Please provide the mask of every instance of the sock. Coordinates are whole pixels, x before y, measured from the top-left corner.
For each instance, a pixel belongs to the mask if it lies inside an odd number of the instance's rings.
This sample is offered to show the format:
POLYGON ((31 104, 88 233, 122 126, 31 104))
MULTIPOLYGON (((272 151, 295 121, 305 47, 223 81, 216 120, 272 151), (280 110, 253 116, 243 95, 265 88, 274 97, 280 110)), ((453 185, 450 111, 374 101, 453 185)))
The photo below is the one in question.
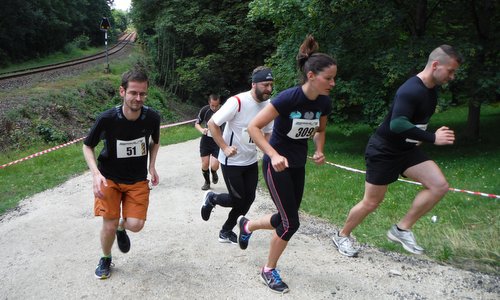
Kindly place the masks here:
POLYGON ((400 231, 408 231, 400 228, 398 228, 400 227, 396 225, 397 230, 400 231))
POLYGON ((210 183, 209 172, 209 170, 203 170, 202 168, 202 173, 206 183, 210 183))
POLYGON ((252 232, 248 229, 249 221, 247 221, 244 226, 244 228, 243 228, 246 234, 248 234, 252 232))
POLYGON ((120 219, 119 224, 117 228, 117 231, 123 231, 125 230, 123 226, 124 220, 122 219, 120 219))
POLYGON ((111 253, 107 255, 103 254, 103 256, 101 257, 106 258, 111 258, 112 257, 111 254, 111 253))
POLYGON ((270 268, 266 266, 268 265, 264 266, 263 270, 266 274, 267 273, 271 272, 274 268, 270 268))
POLYGON ((215 170, 211 170, 212 176, 215 174, 216 175, 217 175, 217 171, 215 170))

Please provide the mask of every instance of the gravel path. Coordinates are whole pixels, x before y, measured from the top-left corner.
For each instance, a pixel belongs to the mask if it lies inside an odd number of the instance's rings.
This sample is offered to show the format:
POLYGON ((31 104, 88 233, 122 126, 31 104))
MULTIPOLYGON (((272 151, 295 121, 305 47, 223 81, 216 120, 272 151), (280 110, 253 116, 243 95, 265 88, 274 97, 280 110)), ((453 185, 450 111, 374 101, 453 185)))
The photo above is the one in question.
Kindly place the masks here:
MULTIPOLYGON (((259 269, 266 259, 270 233, 262 231, 253 234, 248 250, 242 251, 235 245, 222 244, 217 241, 218 232, 227 214, 227 209, 218 206, 207 223, 202 221, 199 210, 203 193, 200 189, 202 178, 199 170, 198 139, 189 142, 160 148, 157 165, 161 181, 152 191, 148 220, 143 231, 137 234, 130 233, 132 247, 130 253, 122 254, 114 245, 113 252, 114 269, 110 279, 100 281, 94 278, 94 269, 100 256, 99 235, 101 220, 92 216, 91 177, 89 173, 76 177, 57 187, 24 200, 17 209, 5 214, 0 221, 0 299, 268 299, 286 298, 291 299, 500 299, 499 277, 475 273, 437 264, 425 258, 386 252, 367 247, 358 258, 347 258, 338 254, 329 238, 334 227, 327 222, 302 214, 302 226, 289 244, 279 266, 283 278, 292 290, 283 296, 271 293, 259 280, 259 269)), ((251 218, 272 210, 271 201, 265 191, 259 191, 256 201, 248 215, 251 218)), ((221 182, 213 187, 217 193, 224 191, 225 185, 221 182)))

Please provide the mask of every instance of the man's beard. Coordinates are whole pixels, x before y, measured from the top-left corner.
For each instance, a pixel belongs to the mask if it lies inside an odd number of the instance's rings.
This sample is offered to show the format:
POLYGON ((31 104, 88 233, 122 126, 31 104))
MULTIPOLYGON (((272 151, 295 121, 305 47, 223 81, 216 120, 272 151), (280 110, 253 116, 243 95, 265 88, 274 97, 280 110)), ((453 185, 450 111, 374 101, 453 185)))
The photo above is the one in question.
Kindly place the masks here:
POLYGON ((256 96, 258 101, 260 102, 267 101, 265 100, 269 99, 269 94, 264 93, 258 89, 255 90, 255 94, 256 96))

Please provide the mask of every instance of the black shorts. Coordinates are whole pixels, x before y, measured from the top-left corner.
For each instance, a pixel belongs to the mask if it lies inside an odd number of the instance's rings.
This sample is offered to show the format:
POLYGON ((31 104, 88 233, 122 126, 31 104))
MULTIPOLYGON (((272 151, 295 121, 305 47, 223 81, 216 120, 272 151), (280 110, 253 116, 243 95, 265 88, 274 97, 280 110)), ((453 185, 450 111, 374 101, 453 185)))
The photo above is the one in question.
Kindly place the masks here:
POLYGON ((212 137, 209 137, 205 135, 201 137, 200 144, 200 157, 204 157, 210 155, 211 155, 217 159, 219 152, 219 148, 217 144, 215 142, 212 137))
POLYGON ((402 150, 394 147, 388 142, 377 135, 372 135, 368 142, 365 152, 366 172, 366 182, 376 185, 387 185, 393 182, 397 181, 398 177, 406 170, 411 167, 431 159, 417 146, 414 147, 407 150, 402 150))

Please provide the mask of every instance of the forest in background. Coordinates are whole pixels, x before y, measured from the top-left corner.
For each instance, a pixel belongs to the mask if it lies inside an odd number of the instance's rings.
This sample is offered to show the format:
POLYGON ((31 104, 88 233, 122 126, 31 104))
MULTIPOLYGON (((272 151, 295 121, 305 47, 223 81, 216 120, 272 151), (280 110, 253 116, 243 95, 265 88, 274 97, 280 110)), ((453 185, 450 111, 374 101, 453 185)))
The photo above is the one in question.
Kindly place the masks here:
MULTIPOLYGON (((255 66, 265 64, 273 68, 276 93, 297 83, 295 60, 299 45, 307 34, 313 34, 320 44, 320 50, 337 58, 339 67, 337 86, 332 93, 334 112, 330 118, 337 123, 363 122, 374 126, 380 122, 400 84, 423 68, 431 50, 442 44, 450 44, 460 51, 465 59, 456 79, 441 91, 439 109, 444 110, 450 105, 467 105, 469 109, 467 128, 460 135, 465 139, 473 140, 479 138, 480 110, 482 104, 499 101, 500 92, 498 66, 499 2, 490 0, 395 0, 377 1, 355 0, 258 0, 249 1, 229 0, 216 1, 205 0, 132 0, 131 17, 141 39, 150 55, 155 80, 167 91, 186 101, 201 105, 206 102, 206 95, 214 92, 226 97, 249 88, 249 75, 255 66)), ((344 125, 345 132, 349 134, 349 125, 344 125)))
POLYGON ((118 34, 127 28, 128 22, 124 12, 109 9, 114 0, 25 0, 21 1, 13 0, 1 0, 0 5, 0 67, 48 55, 58 51, 70 51, 67 47, 77 47, 83 49, 89 46, 104 45, 104 35, 100 28, 100 23, 103 17, 107 17, 111 24, 108 36, 110 41, 117 38, 118 34))
POLYGON ((98 28, 102 17, 107 16, 111 22, 110 39, 114 39, 129 26, 129 18, 148 57, 152 79, 164 90, 167 95, 198 106, 205 103, 208 93, 219 93, 224 99, 231 95, 248 89, 250 85, 249 76, 255 66, 265 64, 273 68, 275 76, 275 93, 298 83, 295 60, 299 45, 307 34, 313 34, 320 44, 320 50, 337 58, 339 68, 336 87, 332 93, 334 109, 331 120, 341 125, 346 135, 350 133, 350 122, 363 123, 375 126, 386 112, 399 85, 423 68, 431 50, 442 44, 450 44, 459 50, 465 58, 455 80, 441 90, 438 109, 442 111, 451 105, 468 105, 467 127, 459 136, 466 140, 477 140, 479 136, 481 104, 500 102, 499 47, 499 2, 491 0, 389 0, 379 1, 357 0, 171 0, 132 0, 131 14, 109 9, 114 0, 5 0, 0 2, 0 67, 43 56, 72 47, 84 48, 88 45, 104 45, 104 33, 98 28))

